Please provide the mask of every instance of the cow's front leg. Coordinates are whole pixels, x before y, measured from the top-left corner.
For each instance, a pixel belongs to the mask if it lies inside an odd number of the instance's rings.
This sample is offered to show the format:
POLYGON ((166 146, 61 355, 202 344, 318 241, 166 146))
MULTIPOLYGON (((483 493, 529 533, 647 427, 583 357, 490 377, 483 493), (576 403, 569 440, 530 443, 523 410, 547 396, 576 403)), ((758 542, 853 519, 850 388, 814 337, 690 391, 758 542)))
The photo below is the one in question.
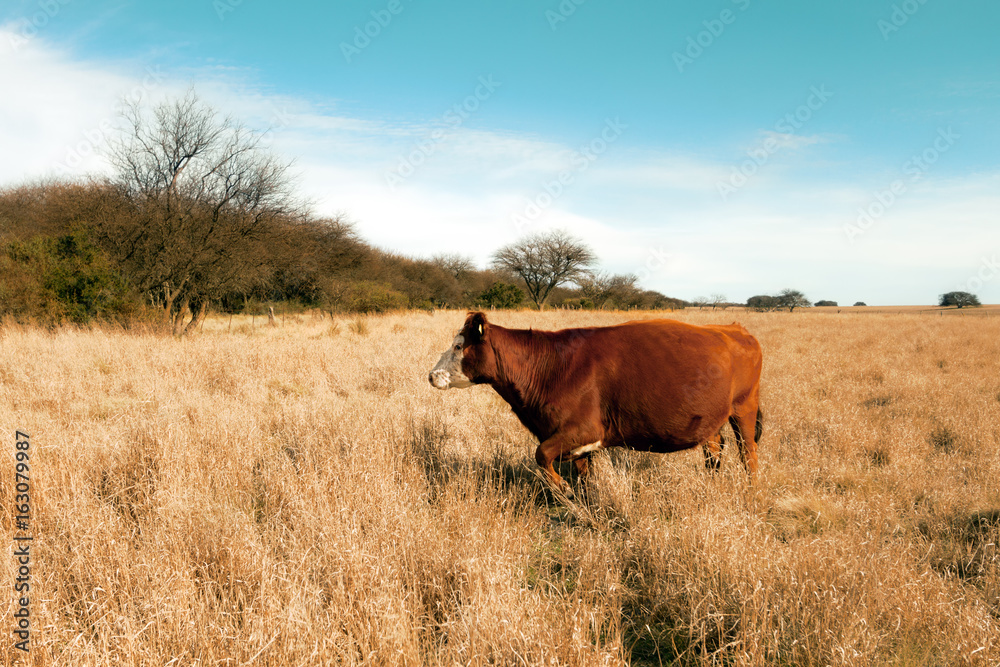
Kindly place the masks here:
POLYGON ((536 461, 553 487, 563 492, 570 500, 574 499, 575 495, 571 487, 554 469, 553 462, 561 458, 572 449, 572 444, 568 442, 565 437, 558 434, 540 443, 536 451, 536 461))
POLYGON ((589 470, 589 459, 590 453, 604 448, 603 442, 599 440, 582 446, 576 446, 565 437, 558 434, 541 443, 536 453, 536 460, 542 468, 549 480, 555 487, 564 491, 569 499, 574 499, 574 494, 570 485, 555 472, 553 463, 556 459, 574 462, 581 480, 585 485, 589 470))
POLYGON ((591 473, 590 466, 591 453, 604 449, 606 446, 602 440, 597 441, 583 446, 577 447, 570 451, 568 455, 569 460, 573 460, 578 474, 579 484, 582 495, 586 498, 589 487, 589 481, 591 473))

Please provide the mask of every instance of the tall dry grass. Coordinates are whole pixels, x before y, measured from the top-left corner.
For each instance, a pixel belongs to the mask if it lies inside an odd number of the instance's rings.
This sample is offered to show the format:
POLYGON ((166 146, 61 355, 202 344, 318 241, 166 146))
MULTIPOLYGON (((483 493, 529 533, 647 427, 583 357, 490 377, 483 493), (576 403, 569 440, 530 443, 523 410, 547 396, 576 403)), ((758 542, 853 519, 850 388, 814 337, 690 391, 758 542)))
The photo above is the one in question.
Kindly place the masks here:
MULTIPOLYGON (((926 318, 904 315, 738 314, 766 351, 761 401, 766 412, 759 484, 749 486, 732 450, 726 450, 721 474, 706 474, 699 451, 662 456, 619 451, 598 456, 587 506, 573 506, 554 500, 534 473, 534 442, 499 397, 487 387, 438 392, 425 377, 463 319, 461 312, 342 319, 290 318, 278 329, 247 321, 211 320, 200 335, 184 339, 95 329, 48 332, 7 325, 0 333, 0 535, 12 545, 14 431, 31 433, 34 523, 31 663, 38 665, 306 665, 599 664, 756 665, 1000 665, 1000 323, 992 319, 926 318)), ((547 328, 624 321, 635 314, 525 312, 492 315, 502 325, 547 328)), ((2 659, 6 665, 25 656, 12 648, 13 575, 9 550, 2 576, 2 659)), ((693 322, 729 322, 727 313, 693 312, 675 316, 693 322)))

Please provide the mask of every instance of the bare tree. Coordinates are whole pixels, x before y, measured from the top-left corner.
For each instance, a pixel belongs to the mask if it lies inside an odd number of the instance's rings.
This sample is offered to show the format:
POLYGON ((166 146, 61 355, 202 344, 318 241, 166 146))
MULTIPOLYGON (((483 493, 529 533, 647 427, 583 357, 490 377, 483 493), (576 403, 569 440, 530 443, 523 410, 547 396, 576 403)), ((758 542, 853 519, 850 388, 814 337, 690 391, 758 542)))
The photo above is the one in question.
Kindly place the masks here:
POLYGON ((471 258, 455 253, 447 253, 445 254, 438 254, 431 257, 431 263, 443 269, 454 276, 456 279, 460 280, 470 273, 476 270, 475 263, 471 258))
POLYGON ((726 307, 727 299, 725 295, 718 293, 714 293, 709 297, 709 301, 711 304, 714 311, 717 308, 721 308, 724 310, 726 307))
POLYGON ((596 308, 603 308, 613 303, 614 307, 621 308, 627 305, 637 297, 639 291, 636 285, 638 278, 633 274, 609 274, 602 272, 593 272, 580 277, 576 281, 579 285, 585 297, 591 300, 596 308))
POLYGON ((585 276, 587 268, 596 261, 596 256, 584 243, 560 229, 543 234, 532 234, 499 249, 493 254, 493 266, 498 269, 510 271, 520 277, 526 284, 528 295, 538 308, 542 309, 549 295, 554 288, 564 283, 577 281, 585 276))
POLYGON ((125 130, 109 145, 108 156, 116 171, 114 182, 133 205, 132 215, 102 226, 99 231, 134 285, 148 293, 152 302, 161 306, 177 334, 195 329, 205 312, 209 301, 225 291, 243 289, 264 277, 267 254, 261 248, 278 223, 301 214, 291 195, 287 164, 261 148, 261 137, 228 117, 222 118, 191 91, 182 98, 163 102, 148 110, 137 102, 125 105, 123 115, 125 130))

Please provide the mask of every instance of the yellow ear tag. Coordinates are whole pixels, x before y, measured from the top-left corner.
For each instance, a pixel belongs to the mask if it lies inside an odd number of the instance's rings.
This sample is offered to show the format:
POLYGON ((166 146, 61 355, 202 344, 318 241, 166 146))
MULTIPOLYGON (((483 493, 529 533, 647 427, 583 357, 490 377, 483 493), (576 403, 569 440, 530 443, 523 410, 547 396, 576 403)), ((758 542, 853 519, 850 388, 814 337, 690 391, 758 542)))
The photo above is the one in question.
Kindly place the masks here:
POLYGON ((484 329, 482 324, 479 324, 478 327, 479 335, 482 336, 483 334, 484 329))

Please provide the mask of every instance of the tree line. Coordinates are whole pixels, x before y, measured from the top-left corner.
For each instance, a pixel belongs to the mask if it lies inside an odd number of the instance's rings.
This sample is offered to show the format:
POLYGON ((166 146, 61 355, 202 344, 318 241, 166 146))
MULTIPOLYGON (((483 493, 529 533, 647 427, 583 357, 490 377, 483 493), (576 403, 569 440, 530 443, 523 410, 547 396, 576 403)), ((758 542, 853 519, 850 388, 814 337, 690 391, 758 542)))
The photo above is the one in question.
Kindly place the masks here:
POLYGON ((114 175, 79 181, 46 181, 0 190, 0 314, 48 324, 99 320, 164 322, 177 334, 195 329, 211 307, 227 312, 248 312, 264 304, 280 302, 332 311, 377 312, 401 308, 558 306, 584 308, 681 308, 686 302, 638 287, 636 276, 612 276, 593 271, 598 258, 583 243, 562 231, 528 237, 497 251, 489 268, 478 269, 470 258, 452 253, 417 259, 374 247, 361 239, 348 219, 316 217, 295 195, 288 165, 266 149, 260 136, 230 117, 221 116, 191 93, 146 109, 137 103, 124 106, 123 131, 104 149, 114 175))
MULTIPOLYGON (((598 257, 587 245, 562 230, 528 235, 495 251, 487 268, 478 268, 471 259, 454 253, 419 259, 374 247, 362 239, 344 217, 318 217, 296 196, 288 164, 266 149, 261 137, 231 117, 221 116, 191 93, 147 108, 137 103, 124 105, 121 132, 104 148, 113 175, 77 181, 46 181, 0 190, 0 316, 46 324, 99 320, 160 323, 179 335, 195 329, 211 307, 226 312, 259 312, 265 304, 281 303, 336 312, 381 312, 394 309, 555 307, 589 309, 679 309, 693 304, 639 286, 635 274, 609 274, 596 269, 598 257)), ((801 291, 788 289, 777 295, 752 296, 745 305, 754 310, 793 309, 810 305, 801 291)), ((695 299, 698 306, 728 307, 724 295, 695 299)), ((975 305, 964 297, 956 305, 975 305)))

